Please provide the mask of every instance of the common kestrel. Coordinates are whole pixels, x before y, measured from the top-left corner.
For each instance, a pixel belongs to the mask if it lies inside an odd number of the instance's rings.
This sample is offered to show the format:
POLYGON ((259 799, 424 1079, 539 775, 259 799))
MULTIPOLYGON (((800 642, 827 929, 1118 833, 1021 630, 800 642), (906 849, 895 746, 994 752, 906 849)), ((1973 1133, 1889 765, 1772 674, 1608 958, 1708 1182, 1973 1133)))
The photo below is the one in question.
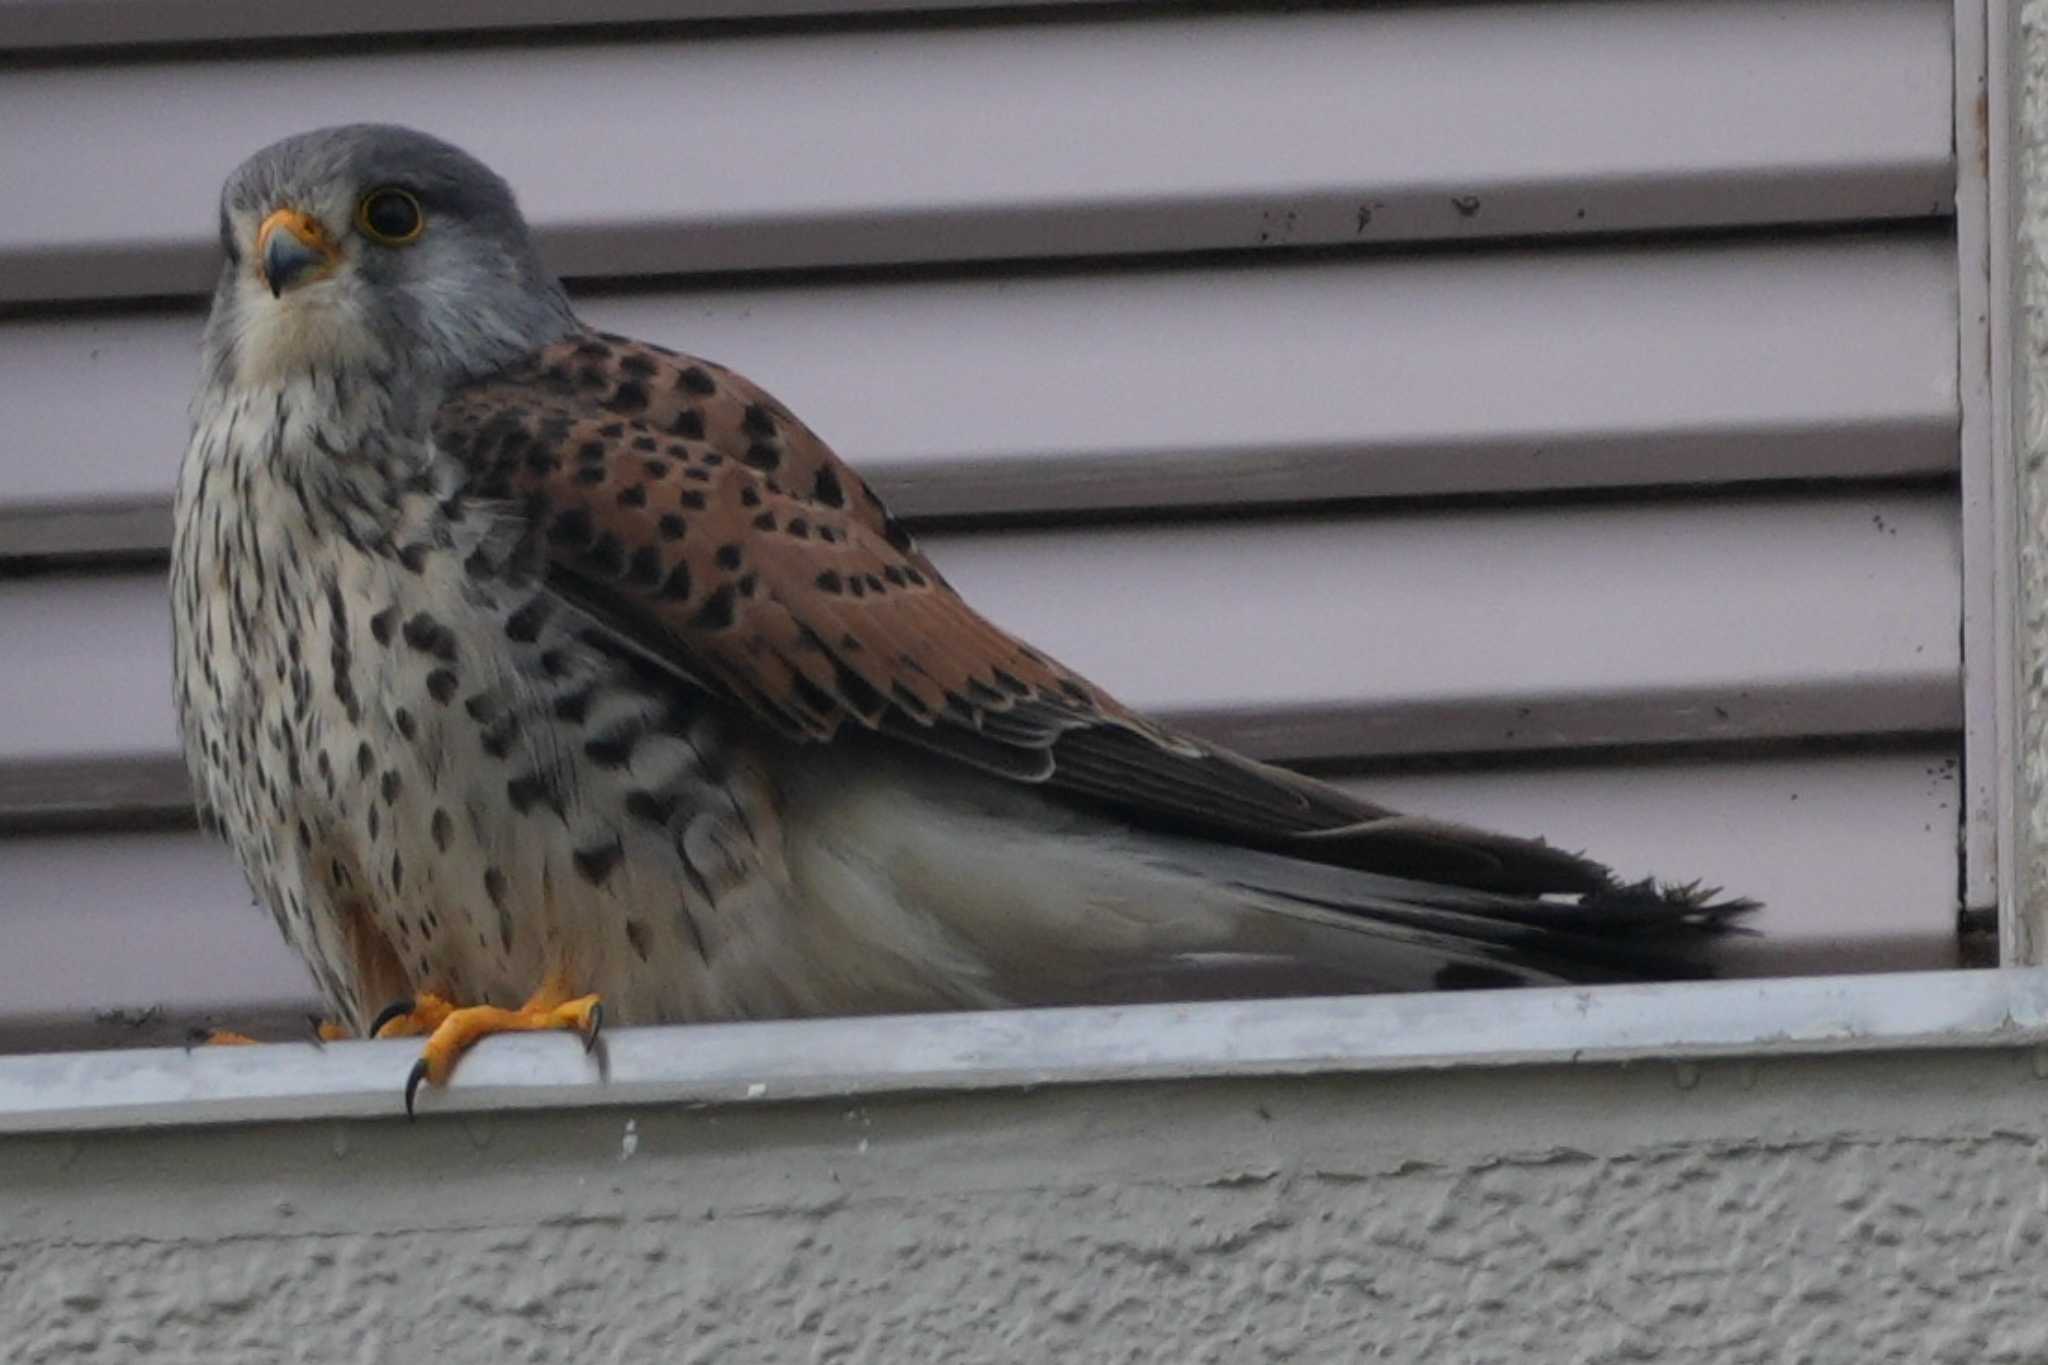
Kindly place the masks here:
POLYGON ((433 1034, 408 1086, 441 1081, 468 1042, 499 1030, 921 1010, 1277 990, 1377 990, 1601 980, 1696 972, 1699 945, 1749 903, 1616 882, 1601 864, 1537 843, 1396 813, 1153 722, 973 611, 855 473, 765 390, 714 363, 586 328, 542 264, 506 182, 452 145, 401 127, 357 125, 296 135, 256 154, 228 178, 220 207, 221 268, 177 496, 172 576, 177 715, 198 800, 338 1015, 352 1030, 433 1034))

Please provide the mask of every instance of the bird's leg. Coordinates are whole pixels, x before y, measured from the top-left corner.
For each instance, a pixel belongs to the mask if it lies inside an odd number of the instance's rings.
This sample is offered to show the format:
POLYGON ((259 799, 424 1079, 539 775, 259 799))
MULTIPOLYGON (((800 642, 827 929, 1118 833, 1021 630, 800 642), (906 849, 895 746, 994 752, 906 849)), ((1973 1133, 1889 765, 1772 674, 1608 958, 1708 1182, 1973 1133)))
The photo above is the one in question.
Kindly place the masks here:
POLYGON ((445 1084, 460 1056, 478 1041, 493 1034, 518 1031, 570 1030, 584 1036, 586 1052, 595 1045, 603 1021, 600 997, 594 994, 573 997, 558 975, 551 973, 539 990, 515 1011, 489 1006, 454 1008, 439 997, 423 993, 410 1002, 401 1002, 380 1014, 373 1036, 386 1037, 425 1032, 430 1036, 408 1079, 405 1094, 408 1116, 413 1112, 415 1094, 421 1083, 445 1084))

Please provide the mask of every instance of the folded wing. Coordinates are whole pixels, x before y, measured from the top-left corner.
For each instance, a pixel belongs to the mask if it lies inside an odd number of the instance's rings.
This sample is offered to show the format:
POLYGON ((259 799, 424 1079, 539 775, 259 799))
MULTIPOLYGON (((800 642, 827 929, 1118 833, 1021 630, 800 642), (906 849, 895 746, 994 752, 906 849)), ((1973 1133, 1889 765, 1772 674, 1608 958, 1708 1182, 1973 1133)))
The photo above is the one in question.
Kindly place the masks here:
POLYGON ((710 363, 618 337, 588 332, 546 347, 515 368, 456 392, 434 419, 438 447, 465 470, 467 493, 519 507, 523 559, 545 573, 547 585, 615 644, 738 706, 800 742, 829 743, 849 732, 869 733, 1114 812, 1139 826, 1400 878, 1524 896, 1566 892, 1603 905, 1618 929, 1654 905, 1662 918, 1709 924, 1747 906, 1616 886, 1604 866, 1540 843, 1392 813, 1317 781, 1199 742, 1133 713, 1088 681, 982 618, 951 587, 861 479, 780 403, 744 378, 710 363))

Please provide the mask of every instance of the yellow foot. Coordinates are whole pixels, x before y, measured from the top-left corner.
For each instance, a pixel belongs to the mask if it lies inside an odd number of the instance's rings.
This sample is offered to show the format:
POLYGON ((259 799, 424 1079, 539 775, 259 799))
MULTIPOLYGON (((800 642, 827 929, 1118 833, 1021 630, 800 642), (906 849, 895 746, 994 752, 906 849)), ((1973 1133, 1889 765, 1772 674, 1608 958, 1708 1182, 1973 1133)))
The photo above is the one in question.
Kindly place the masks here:
POLYGON ((422 1083, 445 1085, 458 1059, 480 1039, 503 1032, 560 1030, 576 1032, 584 1038, 586 1052, 595 1046, 601 1029, 603 1012, 600 997, 594 994, 569 999, 567 991, 551 980, 515 1011, 485 1005, 456 1009, 441 998, 427 994, 385 1009, 372 1030, 373 1037, 405 1036, 425 1032, 430 1036, 407 1081, 404 1094, 408 1116, 413 1116, 416 1092, 422 1083))
POLYGON ((397 1001, 387 1005, 373 1020, 365 1036, 375 1039, 431 1035, 456 1008, 448 1001, 432 993, 422 993, 415 998, 397 1001))
MULTIPOLYGON (((263 1041, 239 1032, 225 1029, 194 1030, 191 1036, 193 1041, 205 1046, 233 1046, 258 1045, 263 1041)), ((337 1023, 309 1016, 309 1021, 315 1045, 350 1039, 353 1035, 347 1028, 337 1023)))

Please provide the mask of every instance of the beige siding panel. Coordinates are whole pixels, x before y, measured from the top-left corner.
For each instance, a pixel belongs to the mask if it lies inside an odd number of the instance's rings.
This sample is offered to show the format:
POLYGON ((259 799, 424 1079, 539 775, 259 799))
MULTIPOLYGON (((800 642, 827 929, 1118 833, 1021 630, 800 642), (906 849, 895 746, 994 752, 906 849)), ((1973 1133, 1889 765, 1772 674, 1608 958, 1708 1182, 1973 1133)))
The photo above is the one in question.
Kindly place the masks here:
POLYGON ((1956 505, 1949 495, 1871 493, 1833 497, 1407 514, 942 537, 931 548, 953 582, 989 616, 1138 704, 1261 755, 1300 758, 1952 729, 1960 724, 1956 505))
MULTIPOLYGON (((1323 757, 1955 729, 1960 723, 1955 499, 1942 494, 1871 493, 1831 497, 1086 528, 933 536, 928 546, 957 586, 990 616, 1134 703, 1266 756, 1323 757)), ((157 574, 36 577, 0 584, 1 764, 170 754, 174 750, 166 592, 157 574)))
POLYGON ((1374 7, 1356 12, 1151 16, 1135 20, 920 28, 143 62, 95 68, 19 66, 0 75, 0 184, 31 186, 0 219, 0 301, 196 293, 210 284, 218 181, 258 144, 303 127, 387 114, 454 138, 496 165, 520 190, 556 268, 575 276, 1380 242, 1946 215, 1953 195, 1948 6, 1929 0, 1644 3, 1374 7))
MULTIPOLYGON (((193 832, 0 838, 0 997, 15 993, 18 1003, 0 1005, 0 1048, 10 1031, 62 1018, 73 1029, 100 1014, 111 1015, 94 1031, 102 1041, 182 1041, 183 1027, 221 1006, 271 1011, 312 1001, 311 979, 266 912, 253 907, 249 892, 225 845, 193 832), (158 1027, 147 1016, 153 1007, 164 1017, 158 1027)), ((71 1039, 35 1037, 38 1046, 71 1039)))
POLYGON ((265 0, 0 0, 0 47, 22 50, 100 47, 125 44, 245 42, 260 39, 336 37, 577 25, 816 17, 906 13, 931 10, 1018 9, 1088 4, 1091 0, 439 0, 428 6, 416 0, 331 0, 319 5, 277 5, 265 0))
MULTIPOLYGON (((1944 237, 1905 236, 1762 244, 1576 249, 1215 268, 1096 272, 970 280, 682 290, 592 297, 583 306, 595 323, 722 359, 774 389, 911 516, 1012 513, 1741 480, 1947 475, 1956 468, 1956 317, 1952 250, 1944 237)), ((9 377, 8 483, 0 493, 0 554, 160 547, 196 364, 197 314, 172 311, 0 320, 0 373, 9 377)))
MULTIPOLYGON (((1729 944, 1730 970, 1742 975, 1953 966, 1954 750, 1931 748, 1891 754, 1376 778, 1346 784, 1392 803, 1546 834, 1616 860, 1626 871, 1705 876, 1770 902, 1755 925, 1766 937, 1729 944), (1853 850, 1853 856, 1819 857, 1824 850, 1853 850)), ((249 896, 224 846, 195 833, 0 839, 0 1052, 32 1044, 113 1045, 180 1040, 184 1027, 212 1016, 284 1021, 282 1037, 301 1033, 299 1003, 315 1009, 305 971, 249 896), (95 1025, 95 1013, 120 1013, 95 1025)))

